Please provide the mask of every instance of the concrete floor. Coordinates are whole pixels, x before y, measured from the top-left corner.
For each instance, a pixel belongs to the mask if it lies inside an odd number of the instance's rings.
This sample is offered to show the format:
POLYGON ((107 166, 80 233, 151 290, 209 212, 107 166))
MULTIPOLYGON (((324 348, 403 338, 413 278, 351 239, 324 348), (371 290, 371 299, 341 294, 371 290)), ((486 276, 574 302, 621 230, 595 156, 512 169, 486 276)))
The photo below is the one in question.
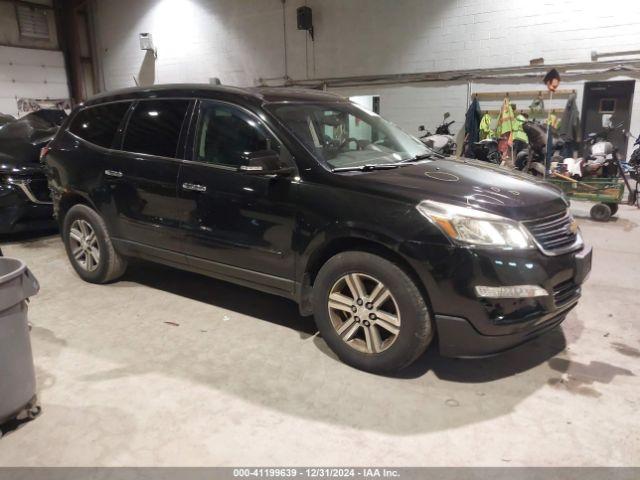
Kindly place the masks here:
POLYGON ((241 465, 491 465, 495 466, 610 465, 638 465, 640 461, 640 242, 640 210, 623 206, 616 221, 597 225, 586 217, 588 205, 575 206, 586 239, 594 246, 594 267, 580 304, 560 329, 506 354, 481 361, 443 359, 432 349, 402 376, 387 378, 361 372, 339 363, 316 333, 311 320, 300 318, 292 302, 188 273, 142 263, 132 267, 121 282, 102 287, 82 282, 71 269, 58 236, 2 239, 4 254, 25 260, 42 284, 41 293, 32 299, 29 313, 43 415, 0 440, 0 466, 241 465))

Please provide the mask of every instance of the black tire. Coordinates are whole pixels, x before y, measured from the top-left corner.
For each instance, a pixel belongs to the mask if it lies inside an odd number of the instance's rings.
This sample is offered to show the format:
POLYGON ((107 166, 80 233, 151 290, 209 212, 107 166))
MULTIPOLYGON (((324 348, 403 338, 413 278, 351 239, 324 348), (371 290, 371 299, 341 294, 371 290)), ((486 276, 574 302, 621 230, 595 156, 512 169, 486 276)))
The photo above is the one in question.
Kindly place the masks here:
POLYGON ((615 215, 617 213, 618 209, 618 204, 616 203, 605 203, 609 208, 611 212, 611 216, 615 215))
POLYGON ((392 262, 374 254, 356 251, 350 251, 338 254, 328 260, 319 271, 313 286, 313 305, 316 324, 323 338, 329 346, 343 362, 359 369, 375 373, 390 373, 401 369, 411 364, 426 350, 434 335, 433 321, 425 300, 413 280, 398 266, 392 262), (344 275, 355 273, 375 278, 388 288, 394 298, 401 321, 399 330, 393 342, 384 350, 377 353, 369 353, 358 350, 347 343, 338 333, 329 312, 329 297, 331 290, 344 275))
POLYGON ((98 213, 86 205, 78 204, 68 210, 63 220, 62 237, 70 263, 81 278, 87 282, 101 284, 107 283, 115 280, 123 275, 127 266, 127 260, 115 250, 105 223, 98 213), (73 255, 70 236, 72 226, 76 220, 87 222, 95 233, 99 250, 99 260, 95 269, 91 271, 85 269, 73 255))
POLYGON ((590 211, 590 215, 593 220, 601 222, 605 222, 609 220, 612 214, 611 210, 607 204, 602 203, 598 203, 593 206, 590 211))

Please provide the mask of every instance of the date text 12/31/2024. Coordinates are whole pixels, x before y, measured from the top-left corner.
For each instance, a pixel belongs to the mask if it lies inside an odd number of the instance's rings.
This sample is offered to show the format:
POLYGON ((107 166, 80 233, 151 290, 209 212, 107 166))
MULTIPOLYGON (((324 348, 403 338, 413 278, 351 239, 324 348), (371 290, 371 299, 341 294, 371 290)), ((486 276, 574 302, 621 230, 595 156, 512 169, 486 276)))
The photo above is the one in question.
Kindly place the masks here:
POLYGON ((239 468, 233 469, 233 476, 239 478, 249 478, 253 477, 260 478, 365 478, 393 478, 401 476, 398 470, 385 468, 341 468, 319 467, 311 467, 309 468, 239 468))

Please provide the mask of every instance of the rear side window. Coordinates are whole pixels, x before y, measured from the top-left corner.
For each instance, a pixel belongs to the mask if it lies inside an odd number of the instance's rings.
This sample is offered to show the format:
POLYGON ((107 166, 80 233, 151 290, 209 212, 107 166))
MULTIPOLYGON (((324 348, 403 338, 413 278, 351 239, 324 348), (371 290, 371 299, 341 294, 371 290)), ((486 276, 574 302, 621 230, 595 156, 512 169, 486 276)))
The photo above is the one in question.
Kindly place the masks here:
POLYGON ((130 106, 132 102, 119 102, 111 104, 99 106, 89 107, 79 112, 73 120, 69 129, 72 133, 87 141, 99 146, 107 148, 111 147, 117 130, 123 117, 130 106))
POLYGON ((123 145, 123 150, 131 152, 174 158, 176 157, 178 143, 182 126, 189 104, 189 100, 151 100, 149 101, 140 101, 133 112, 128 123, 123 145))

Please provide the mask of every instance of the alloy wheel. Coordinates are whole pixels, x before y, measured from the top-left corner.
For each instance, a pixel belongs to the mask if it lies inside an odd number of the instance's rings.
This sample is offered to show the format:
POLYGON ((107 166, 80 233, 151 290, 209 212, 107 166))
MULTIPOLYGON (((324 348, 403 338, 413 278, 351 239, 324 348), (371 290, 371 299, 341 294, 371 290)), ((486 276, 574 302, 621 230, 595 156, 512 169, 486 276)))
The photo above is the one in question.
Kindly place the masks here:
POLYGON ((353 348, 361 352, 371 354, 380 353, 388 349, 395 341, 400 333, 401 323, 400 311, 392 293, 382 282, 372 276, 361 273, 350 273, 341 277, 331 288, 328 299, 328 306, 330 318, 333 326, 341 339, 353 348))
POLYGON ((100 249, 97 237, 95 231, 88 221, 77 219, 72 224, 69 233, 70 250, 73 257, 77 264, 85 270, 91 272, 98 268, 100 260, 100 249))

